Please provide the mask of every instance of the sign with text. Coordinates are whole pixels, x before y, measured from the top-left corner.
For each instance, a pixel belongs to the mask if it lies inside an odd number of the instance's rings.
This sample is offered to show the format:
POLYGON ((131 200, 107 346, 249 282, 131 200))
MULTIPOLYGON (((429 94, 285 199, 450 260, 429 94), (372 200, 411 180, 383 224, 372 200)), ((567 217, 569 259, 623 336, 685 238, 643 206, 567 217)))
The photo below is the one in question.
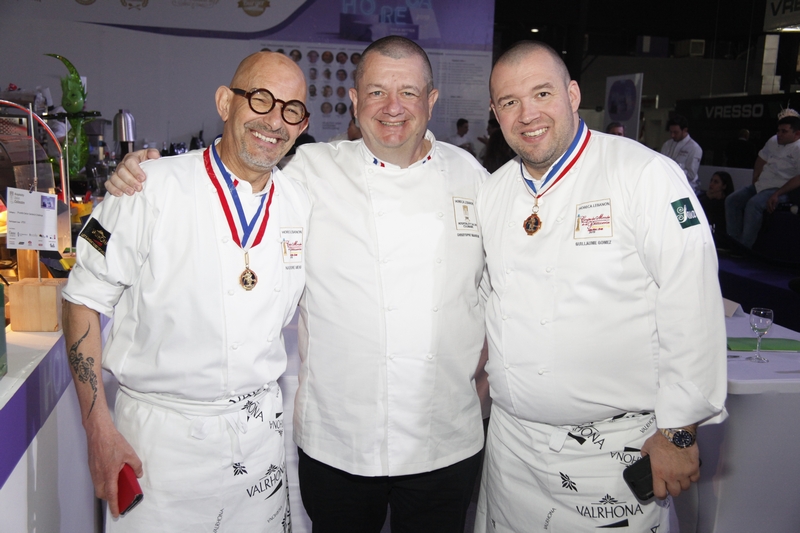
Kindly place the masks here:
POLYGON ((56 196, 51 194, 8 187, 7 192, 8 227, 7 232, 7 249, 18 249, 58 251, 57 218, 57 205, 56 196))

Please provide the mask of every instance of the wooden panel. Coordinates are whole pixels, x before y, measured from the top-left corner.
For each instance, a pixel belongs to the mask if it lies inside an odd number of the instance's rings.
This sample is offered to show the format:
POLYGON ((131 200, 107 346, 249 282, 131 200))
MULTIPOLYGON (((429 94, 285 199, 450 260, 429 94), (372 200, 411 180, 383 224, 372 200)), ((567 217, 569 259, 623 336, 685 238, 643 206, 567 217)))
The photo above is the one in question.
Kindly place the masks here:
POLYGON ((14 284, 9 287, 10 294, 11 326, 12 331, 57 331, 61 329, 62 307, 62 298, 61 293, 63 285, 67 282, 67 278, 53 279, 44 279, 40 282, 35 278, 28 278, 14 284))

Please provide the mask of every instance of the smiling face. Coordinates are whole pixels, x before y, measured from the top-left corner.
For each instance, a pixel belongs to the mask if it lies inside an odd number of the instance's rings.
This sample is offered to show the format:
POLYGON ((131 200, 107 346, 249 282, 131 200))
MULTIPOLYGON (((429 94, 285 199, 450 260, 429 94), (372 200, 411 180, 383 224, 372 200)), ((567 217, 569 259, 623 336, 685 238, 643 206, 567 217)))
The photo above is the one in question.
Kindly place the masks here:
MULTIPOLYGON (((277 102, 272 110, 264 115, 257 114, 250 108, 247 98, 234 94, 227 86, 218 88, 216 95, 217 109, 224 123, 223 136, 219 146, 220 156, 227 167, 238 177, 251 183, 255 191, 261 190, 268 181, 272 169, 290 149, 298 135, 307 128, 308 118, 296 125, 285 124, 281 115, 281 104, 277 102)), ((275 98, 283 101, 298 100, 305 103, 306 84, 302 73, 292 60, 280 54, 265 52, 259 52, 248 57, 239 66, 230 86, 248 91, 258 88, 264 88, 272 92, 275 98)))
POLYGON ((438 97, 437 89, 428 89, 423 58, 415 55, 394 59, 378 52, 372 52, 362 56, 360 67, 364 70, 355 87, 350 89, 350 95, 365 143, 372 153, 385 161, 405 167, 423 158, 427 151, 424 138, 434 105, 438 97))
POLYGON ((490 83, 491 105, 506 140, 511 147, 521 158, 527 169, 534 178, 539 178, 566 152, 577 131, 579 120, 577 112, 580 101, 580 91, 576 82, 568 80, 567 70, 546 51, 540 49, 526 52, 518 56, 498 62, 493 70, 490 83))

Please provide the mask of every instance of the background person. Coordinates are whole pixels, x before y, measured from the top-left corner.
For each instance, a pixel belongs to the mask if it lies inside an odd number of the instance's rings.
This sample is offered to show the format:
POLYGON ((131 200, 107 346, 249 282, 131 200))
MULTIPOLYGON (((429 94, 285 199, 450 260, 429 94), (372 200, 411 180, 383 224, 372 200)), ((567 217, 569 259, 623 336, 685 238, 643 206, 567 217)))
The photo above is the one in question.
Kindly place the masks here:
POLYGON ((606 129, 606 133, 610 134, 625 137, 624 129, 624 125, 619 122, 612 122, 607 125, 606 129))
POLYGON ((748 249, 752 248, 755 243, 762 224, 764 211, 773 211, 778 203, 788 200, 787 193, 800 185, 800 172, 800 118, 794 110, 787 110, 778 121, 777 134, 770 138, 759 153, 753 172, 753 183, 731 194, 725 201, 725 209, 728 235, 748 249))
POLYGON ((698 172, 703 152, 701 147, 693 140, 689 134, 688 125, 688 120, 681 115, 676 115, 668 121, 668 130, 671 138, 662 145, 661 153, 676 162, 683 171, 687 179, 695 194, 699 194, 701 192, 698 172))
POLYGON ((698 198, 708 221, 711 227, 715 242, 719 244, 723 242, 727 236, 727 230, 725 212, 725 200, 734 190, 734 186, 732 178, 728 172, 722 171, 718 171, 713 174, 709 184, 708 190, 701 194, 698 198))

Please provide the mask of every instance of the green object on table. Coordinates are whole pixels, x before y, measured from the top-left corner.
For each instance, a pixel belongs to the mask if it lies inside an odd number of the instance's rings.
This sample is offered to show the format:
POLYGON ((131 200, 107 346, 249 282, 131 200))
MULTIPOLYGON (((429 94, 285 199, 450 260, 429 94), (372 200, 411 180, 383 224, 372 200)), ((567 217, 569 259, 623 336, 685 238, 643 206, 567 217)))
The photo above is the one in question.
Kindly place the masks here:
MULTIPOLYGON (((761 344, 761 351, 798 352, 800 352, 800 341, 791 339, 775 338, 763 338, 761 344)), ((727 346, 729 351, 756 351, 756 347, 757 339, 748 337, 728 337, 727 342, 727 346)))

